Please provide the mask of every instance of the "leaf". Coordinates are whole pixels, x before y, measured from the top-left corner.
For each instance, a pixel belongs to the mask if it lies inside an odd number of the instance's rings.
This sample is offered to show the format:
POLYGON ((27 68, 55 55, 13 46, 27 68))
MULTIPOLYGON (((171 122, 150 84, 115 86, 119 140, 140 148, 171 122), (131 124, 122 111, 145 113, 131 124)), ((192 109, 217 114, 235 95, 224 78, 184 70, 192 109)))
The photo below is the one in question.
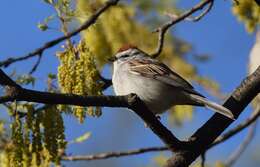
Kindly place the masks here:
POLYGON ((219 161, 218 160, 215 164, 215 167, 226 167, 226 166, 223 162, 219 161))
POLYGON ((195 60, 196 60, 200 62, 205 62, 209 61, 211 57, 209 55, 205 54, 195 54, 194 56, 195 60))
POLYGON ((168 158, 168 157, 162 154, 159 155, 153 158, 156 165, 156 166, 160 166, 159 167, 164 165, 166 162, 168 158))
POLYGON ((53 0, 44 0, 45 3, 49 4, 53 4, 53 0))
POLYGON ((69 144, 80 143, 84 142, 85 140, 89 139, 90 135, 91 137, 91 132, 87 132, 85 133, 77 138, 76 137, 73 141, 69 142, 69 144))
POLYGON ((57 78, 56 74, 49 73, 48 76, 49 79, 53 79, 52 80, 57 78))
POLYGON ((239 5, 234 5, 232 10, 234 15, 236 15, 238 18, 238 20, 244 23, 247 31, 250 33, 254 32, 257 28, 257 27, 260 23, 260 6, 259 8, 260 1, 258 0, 253 1, 243 0, 239 0, 239 5))
POLYGON ((179 105, 172 107, 169 113, 169 118, 168 116, 169 121, 172 125, 179 126, 181 126, 183 122, 187 120, 191 120, 192 119, 193 111, 193 107, 189 105, 179 105))
POLYGON ((48 29, 48 25, 45 23, 38 23, 37 26, 41 31, 46 31, 48 29))
POLYGON ((16 81, 17 83, 27 85, 31 84, 33 87, 35 83, 35 79, 36 80, 33 76, 25 74, 24 75, 18 76, 17 80, 16 81))
POLYGON ((55 18, 55 15, 51 15, 49 16, 44 19, 44 23, 47 24, 47 23, 55 18))

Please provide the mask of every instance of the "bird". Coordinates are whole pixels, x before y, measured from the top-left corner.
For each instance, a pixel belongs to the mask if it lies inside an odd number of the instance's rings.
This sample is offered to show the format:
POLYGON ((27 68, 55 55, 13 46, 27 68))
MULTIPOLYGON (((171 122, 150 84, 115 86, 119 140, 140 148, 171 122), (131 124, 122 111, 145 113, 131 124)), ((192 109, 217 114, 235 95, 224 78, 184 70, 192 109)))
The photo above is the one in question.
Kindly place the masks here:
POLYGON ((151 56, 134 45, 128 44, 120 48, 117 52, 110 60, 113 64, 112 84, 116 95, 127 95, 133 93, 137 95, 145 104, 152 113, 156 115, 161 114, 165 112, 170 108, 175 105, 183 105, 204 106, 229 118, 235 120, 234 116, 230 110, 214 102, 207 100, 203 95, 196 91, 192 85, 181 76, 173 70, 163 63, 156 59, 151 57, 151 56))

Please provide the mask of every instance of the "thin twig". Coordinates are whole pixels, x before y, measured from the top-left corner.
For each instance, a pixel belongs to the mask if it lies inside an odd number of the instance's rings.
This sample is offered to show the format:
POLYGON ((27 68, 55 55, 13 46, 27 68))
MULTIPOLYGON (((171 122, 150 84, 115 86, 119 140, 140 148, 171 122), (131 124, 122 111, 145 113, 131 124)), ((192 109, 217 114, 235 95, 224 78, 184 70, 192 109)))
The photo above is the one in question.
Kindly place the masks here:
POLYGON ((225 141, 241 131, 256 121, 260 115, 260 107, 258 106, 253 113, 247 120, 242 123, 238 125, 234 128, 230 130, 221 136, 217 138, 214 142, 214 143, 211 144, 209 148, 210 148, 225 141))
MULTIPOLYGON (((188 21, 195 22, 196 22, 202 19, 212 8, 214 4, 214 1, 211 1, 206 9, 207 10, 205 10, 199 15, 195 17, 187 17, 182 20, 188 21)), ((172 19, 177 19, 179 16, 175 14, 171 13, 167 13, 167 17, 168 16, 172 19)))
POLYGON ((156 49, 155 53, 151 54, 151 56, 155 58, 155 57, 159 56, 163 48, 164 42, 165 34, 170 27, 184 20, 190 16, 197 11, 202 10, 205 6, 209 4, 209 7, 203 12, 199 15, 200 16, 195 17, 193 21, 199 20, 207 14, 211 9, 213 5, 214 0, 204 0, 189 10, 180 15, 179 17, 175 18, 175 17, 170 21, 166 23, 157 29, 158 30, 154 31, 159 33, 158 38, 158 45, 156 49))
POLYGON ((34 65, 29 73, 29 74, 33 74, 37 69, 41 61, 42 55, 43 54, 39 54, 38 57, 37 61, 36 61, 35 65, 34 65))
POLYGON ((5 60, 0 62, 0 67, 7 67, 12 64, 16 62, 26 60, 33 57, 37 55, 41 55, 45 50, 58 44, 63 41, 72 37, 78 34, 82 31, 85 30, 93 24, 94 24, 100 15, 104 12, 110 7, 115 5, 120 1, 118 0, 108 0, 102 7, 97 10, 94 14, 90 16, 88 20, 81 25, 80 27, 75 30, 70 32, 66 35, 60 37, 45 43, 44 45, 25 55, 20 57, 16 57, 16 58, 11 57, 5 60))
POLYGON ((202 155, 201 153, 201 167, 205 167, 206 155, 205 151, 202 155))
POLYGON ((99 75, 98 73, 99 77, 103 83, 102 88, 102 90, 104 90, 111 86, 112 84, 112 80, 110 79, 108 79, 104 77, 99 73, 99 75))
POLYGON ((118 152, 114 152, 102 153, 94 155, 86 155, 68 156, 64 156, 63 155, 62 160, 69 161, 75 161, 82 160, 86 161, 95 160, 105 159, 119 157, 125 156, 136 155, 148 152, 166 151, 169 150, 167 147, 151 147, 149 148, 142 148, 134 150, 118 152))
POLYGON ((230 167, 234 165, 234 164, 239 158, 248 146, 249 144, 252 140, 255 134, 257 125, 257 120, 252 126, 251 124, 250 130, 249 128, 248 133, 243 142, 239 145, 237 149, 233 152, 225 163, 225 167, 226 166, 230 167))

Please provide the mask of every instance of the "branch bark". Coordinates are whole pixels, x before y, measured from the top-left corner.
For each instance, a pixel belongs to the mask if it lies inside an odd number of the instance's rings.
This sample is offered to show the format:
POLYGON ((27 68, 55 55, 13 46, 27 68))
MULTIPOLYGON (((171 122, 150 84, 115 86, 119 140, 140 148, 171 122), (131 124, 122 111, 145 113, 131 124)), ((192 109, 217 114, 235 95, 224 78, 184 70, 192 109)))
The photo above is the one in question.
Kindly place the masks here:
MULTIPOLYGON (((224 116, 218 114, 214 114, 209 120, 190 137, 188 142, 190 146, 188 149, 181 150, 176 152, 173 157, 170 158, 165 165, 165 167, 184 167, 188 166, 199 156, 211 145, 214 141, 233 121, 224 117, 224 116)), ((235 90, 223 105, 225 107, 231 110, 236 117, 238 117, 244 109, 252 100, 256 96, 260 90, 260 67, 258 67, 256 71, 245 79, 242 82, 235 90)))
POLYGON ((170 150, 166 147, 151 147, 149 148, 142 148, 134 150, 118 152, 113 152, 103 153, 92 155, 86 155, 68 156, 64 156, 63 155, 62 160, 69 161, 85 161, 96 160, 112 158, 120 157, 124 156, 135 155, 141 154, 147 152, 157 151, 161 151, 170 150))

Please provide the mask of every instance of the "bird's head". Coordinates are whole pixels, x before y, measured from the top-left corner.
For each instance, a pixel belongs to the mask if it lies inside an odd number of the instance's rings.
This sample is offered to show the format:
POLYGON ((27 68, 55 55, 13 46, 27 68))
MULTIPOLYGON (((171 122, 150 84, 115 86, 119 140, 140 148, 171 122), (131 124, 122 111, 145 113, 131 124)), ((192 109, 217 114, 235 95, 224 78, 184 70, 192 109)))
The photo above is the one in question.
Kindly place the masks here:
POLYGON ((109 60, 113 62, 118 60, 120 61, 124 61, 130 58, 134 58, 140 56, 145 56, 146 54, 135 46, 130 44, 129 44, 122 46, 117 52, 114 57, 113 57, 109 60))

